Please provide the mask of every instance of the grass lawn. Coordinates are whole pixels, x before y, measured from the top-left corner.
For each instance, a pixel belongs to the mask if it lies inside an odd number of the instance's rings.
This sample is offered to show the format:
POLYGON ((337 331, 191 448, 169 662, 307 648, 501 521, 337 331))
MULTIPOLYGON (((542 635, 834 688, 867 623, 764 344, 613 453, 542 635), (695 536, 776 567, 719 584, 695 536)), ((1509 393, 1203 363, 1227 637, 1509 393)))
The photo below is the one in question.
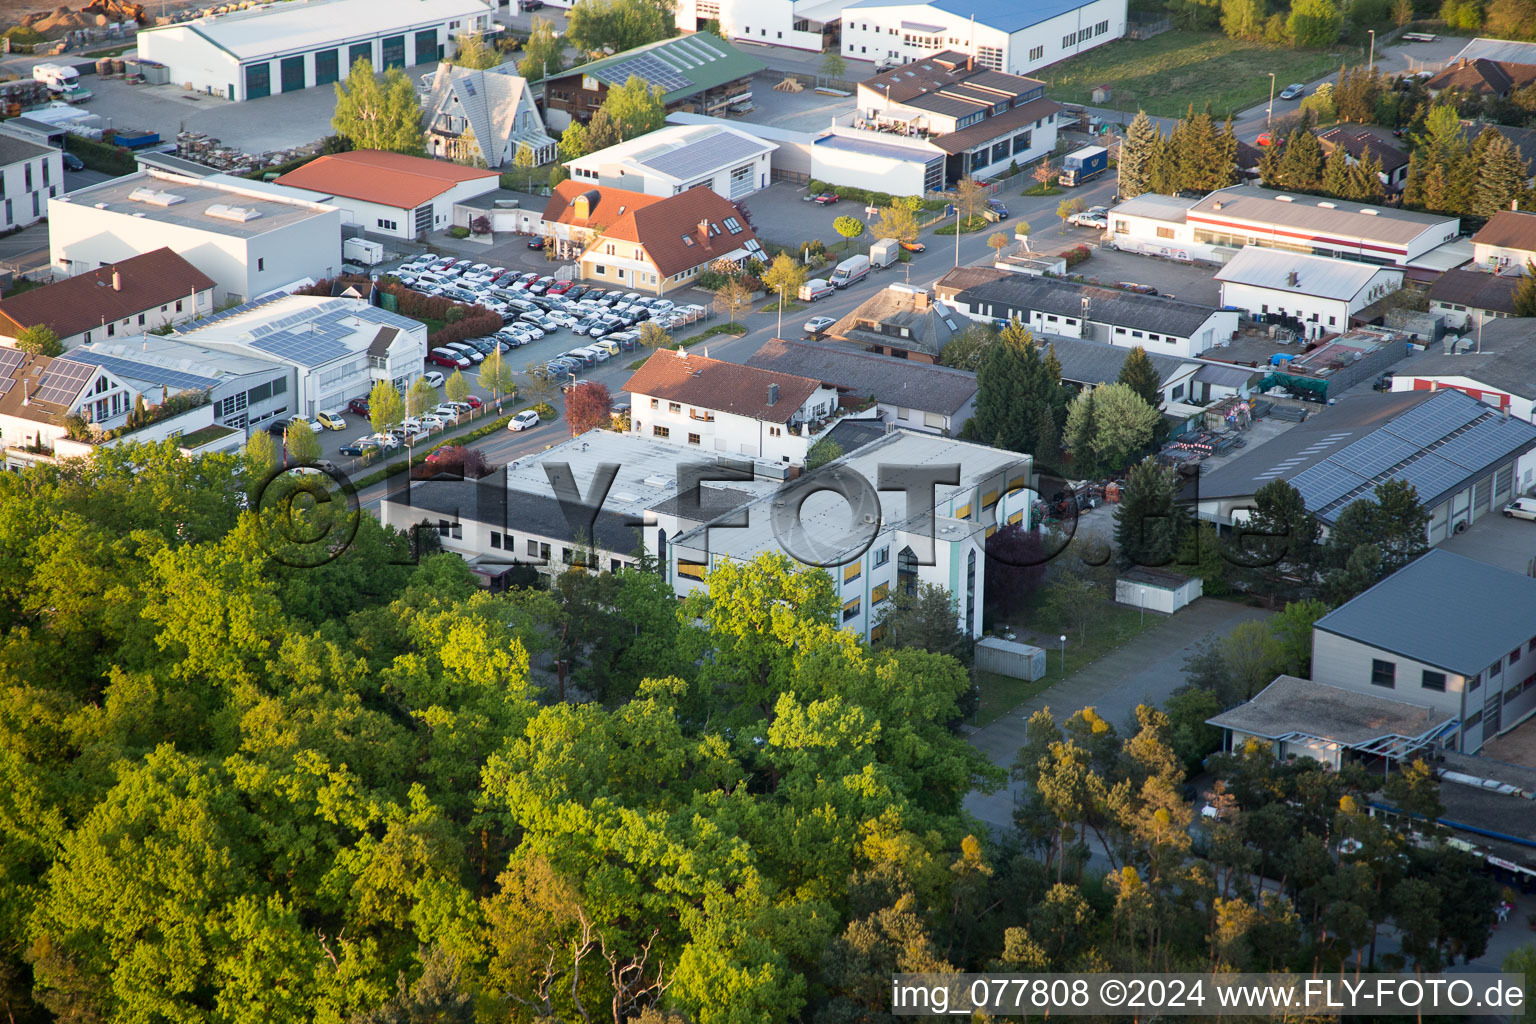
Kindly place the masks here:
POLYGON ((1274 70, 1282 87, 1292 81, 1307 82, 1339 68, 1346 51, 1301 50, 1232 40, 1220 32, 1203 33, 1174 30, 1140 41, 1124 40, 1106 44, 1036 75, 1047 80, 1047 94, 1053 99, 1091 105, 1091 90, 1100 83, 1113 86, 1113 99, 1103 106, 1132 113, 1143 108, 1150 114, 1175 117, 1185 113, 1191 104, 1198 113, 1209 103, 1213 114, 1220 118, 1268 100, 1270 84, 1268 72, 1274 70))
POLYGON ((1015 679, 993 673, 977 671, 976 678, 980 692, 977 712, 970 724, 981 727, 989 724, 1051 686, 1057 679, 1048 673, 1044 679, 1033 681, 1015 679))
POLYGON ((1063 190, 1053 184, 1042 184, 1038 182, 1023 190, 1021 194, 1025 196, 1047 196, 1060 194, 1063 190))
MULTIPOLYGON (((972 233, 984 229, 989 223, 983 215, 973 215, 965 220, 959 227, 961 233, 972 233)), ((954 223, 935 230, 934 235, 954 235, 957 227, 954 223)))
MULTIPOLYGON (((783 310, 784 314, 802 311, 805 307, 791 300, 784 303, 783 310)), ((759 313, 778 313, 779 309, 778 300, 776 299, 760 309, 759 313)))

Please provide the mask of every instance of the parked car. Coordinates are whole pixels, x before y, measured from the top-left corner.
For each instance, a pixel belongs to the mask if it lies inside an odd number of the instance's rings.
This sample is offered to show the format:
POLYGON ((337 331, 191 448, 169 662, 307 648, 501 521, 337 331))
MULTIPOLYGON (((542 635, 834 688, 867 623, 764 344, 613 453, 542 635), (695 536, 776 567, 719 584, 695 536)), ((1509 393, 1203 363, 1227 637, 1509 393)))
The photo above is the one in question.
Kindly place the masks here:
POLYGON ((339 447, 338 454, 351 457, 361 457, 368 451, 378 446, 364 446, 356 442, 352 442, 339 447))
POLYGON ((64 152, 62 156, 63 165, 65 170, 73 172, 77 172, 85 170, 85 165, 79 157, 72 153, 64 152))
POLYGON ((1154 287, 1133 282, 1119 282, 1118 287, 1122 289, 1140 294, 1155 296, 1159 294, 1158 290, 1154 287))
POLYGON ((808 197, 810 201, 814 202, 818 205, 831 205, 837 203, 840 198, 837 193, 825 192, 817 195, 808 197))
POLYGON ((1503 516, 1511 518, 1520 518, 1530 520, 1536 520, 1536 498, 1530 497, 1522 497, 1517 499, 1504 507, 1503 516))
POLYGON ((509 423, 509 430, 516 432, 532 428, 541 422, 537 413, 529 408, 514 415, 509 423))
POLYGON ((350 400, 347 407, 350 412, 365 417, 369 415, 369 400, 365 397, 361 397, 350 400))
POLYGON ((533 250, 542 250, 545 245, 545 238, 536 236, 531 238, 527 244, 528 249, 533 250))
POLYGON ((1306 90, 1305 84, 1295 83, 1288 86, 1279 94, 1279 98, 1287 101, 1298 98, 1304 94, 1306 90))
POLYGON ((1282 145, 1284 140, 1279 136, 1270 132, 1264 132, 1259 134, 1256 140, 1256 144, 1260 147, 1266 147, 1282 145))
POLYGON ((1100 207, 1079 212, 1069 217, 1068 223, 1074 226, 1103 229, 1108 228, 1108 220, 1104 208, 1100 207))
POLYGON ((819 334, 823 332, 828 328, 836 323, 836 318, 828 316, 818 316, 809 320, 803 325, 806 333, 813 334, 819 334))
POLYGON ((560 295, 568 293, 570 289, 574 286, 574 282, 568 281, 556 281, 548 290, 547 294, 552 295, 560 295))
POLYGON ((460 369, 469 368, 473 362, 466 356, 446 347, 433 348, 426 359, 429 363, 453 369, 460 369))
POLYGON ((346 429, 347 425, 345 420, 339 410, 332 411, 331 410, 318 412, 316 419, 325 429, 338 431, 346 429))
POLYGON ((463 342, 453 342, 443 347, 451 351, 456 352, 474 364, 484 362, 484 354, 473 347, 463 342))
POLYGON ((433 387, 439 387, 443 386, 445 382, 445 378, 443 374, 437 371, 430 371, 423 374, 423 379, 433 387))
POLYGON ((924 243, 913 241, 900 241, 901 248, 912 253, 920 253, 925 251, 926 247, 924 243))

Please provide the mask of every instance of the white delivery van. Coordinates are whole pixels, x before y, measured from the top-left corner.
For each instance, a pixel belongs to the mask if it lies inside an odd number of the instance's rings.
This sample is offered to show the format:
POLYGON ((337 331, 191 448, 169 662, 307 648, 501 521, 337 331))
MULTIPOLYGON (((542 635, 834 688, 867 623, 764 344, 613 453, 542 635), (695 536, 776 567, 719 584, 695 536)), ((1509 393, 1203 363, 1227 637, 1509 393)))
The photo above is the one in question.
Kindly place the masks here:
POLYGON ((862 253, 850 257, 839 263, 833 271, 830 278, 831 284, 838 289, 846 288, 866 276, 871 268, 870 258, 862 253))
POLYGON ((835 290, 831 284, 825 279, 811 279, 802 284, 798 293, 798 298, 802 301, 815 301, 832 294, 835 290))

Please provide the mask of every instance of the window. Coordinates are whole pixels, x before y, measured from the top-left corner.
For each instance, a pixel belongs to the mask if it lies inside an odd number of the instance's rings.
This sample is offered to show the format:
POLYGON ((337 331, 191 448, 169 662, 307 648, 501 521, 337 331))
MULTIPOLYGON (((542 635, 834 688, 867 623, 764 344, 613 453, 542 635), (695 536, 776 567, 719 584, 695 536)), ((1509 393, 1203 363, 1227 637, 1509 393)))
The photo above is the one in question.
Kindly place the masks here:
POLYGON ((856 598, 844 603, 842 611, 842 620, 846 622, 858 616, 860 612, 861 604, 860 599, 856 598))
MULTIPOLYGON (((142 313, 138 314, 137 321, 139 326, 143 326, 146 322, 146 315, 142 313)), ((1510 660, 1514 660, 1513 658, 1510 660)))
POLYGON ((1175 236, 1175 231, 1169 227, 1158 226, 1156 229, 1156 238, 1173 239, 1175 236))
POLYGON ((846 584, 859 579, 862 573, 862 562, 855 561, 844 566, 843 573, 843 582, 846 584))
POLYGON ((681 410, 681 405, 677 402, 668 402, 668 409, 669 413, 680 414, 681 410))
POLYGON ((1032 48, 1029 52, 1028 60, 1032 61, 1036 61, 1043 58, 1044 47, 1043 45, 1032 48))
POLYGON ((968 519, 971 513, 971 505, 969 502, 957 508, 954 514, 954 518, 962 520, 968 519))
POLYGON ((1372 659, 1371 681, 1372 685, 1395 689, 1395 663, 1378 659, 1372 659))
POLYGON ((782 436, 782 428, 778 427, 768 427, 768 435, 772 437, 778 437, 782 436))
POLYGON ((1438 692, 1446 692, 1446 673, 1424 670, 1422 674, 1422 688, 1438 692))
POLYGON ((890 583, 883 583, 873 588, 871 595, 871 601, 872 605, 879 604, 889 599, 890 583))
POLYGON ((662 426, 653 426, 653 436, 664 439, 670 438, 670 429, 662 426))
POLYGON ((1520 659, 1521 649, 1517 646, 1510 654, 1508 660, 1510 666, 1513 667, 1514 663, 1520 659))
POLYGON ((692 445, 699 445, 701 442, 700 434, 696 433, 688 433, 688 443, 692 445))
POLYGON ((651 398, 650 402, 650 406, 653 410, 659 408, 659 399, 655 398, 651 398))
POLYGON ((264 271, 264 258, 258 258, 257 265, 258 271, 264 271))
POLYGON ((999 498, 999 491, 995 489, 984 494, 983 499, 983 509, 991 509, 997 502, 999 498))
POLYGON ((875 550, 872 565, 878 567, 885 565, 889 560, 889 547, 888 545, 875 550))
POLYGON ((499 549, 502 547, 501 538, 501 534, 497 532, 492 532, 490 535, 490 543, 492 548, 499 549))
POLYGON ((702 563, 684 560, 679 558, 677 569, 677 575, 696 580, 702 580, 708 567, 702 563))
POLYGON ((1180 384, 1175 386, 1171 393, 1172 400, 1177 401, 1181 400, 1184 394, 1185 386, 1186 385, 1180 384))

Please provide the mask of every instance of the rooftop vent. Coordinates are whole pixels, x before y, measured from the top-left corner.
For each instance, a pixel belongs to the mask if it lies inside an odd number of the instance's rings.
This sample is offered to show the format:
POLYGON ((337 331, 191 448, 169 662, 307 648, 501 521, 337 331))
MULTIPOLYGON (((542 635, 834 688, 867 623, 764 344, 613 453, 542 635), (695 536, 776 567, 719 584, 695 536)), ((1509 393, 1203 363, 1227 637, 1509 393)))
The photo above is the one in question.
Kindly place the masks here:
POLYGON ((1376 216, 1380 213, 1378 210, 1371 208, 1362 208, 1359 212, 1365 215, 1372 216, 1376 216))
POLYGON ((1336 204, 1329 202, 1320 202, 1317 204, 1320 208, 1327 209, 1336 209, 1336 204))
POLYGON ((238 207, 222 204, 212 204, 205 211, 205 215, 213 218, 242 223, 256 219, 261 216, 261 212, 252 208, 238 207))
POLYGON ((174 193, 148 188, 139 188, 131 192, 128 198, 132 201, 163 207, 168 207, 184 202, 184 197, 174 193))
POLYGON ((1274 197, 1277 201, 1284 202, 1292 202, 1294 201, 1293 197, 1286 195, 1279 195, 1274 197))

